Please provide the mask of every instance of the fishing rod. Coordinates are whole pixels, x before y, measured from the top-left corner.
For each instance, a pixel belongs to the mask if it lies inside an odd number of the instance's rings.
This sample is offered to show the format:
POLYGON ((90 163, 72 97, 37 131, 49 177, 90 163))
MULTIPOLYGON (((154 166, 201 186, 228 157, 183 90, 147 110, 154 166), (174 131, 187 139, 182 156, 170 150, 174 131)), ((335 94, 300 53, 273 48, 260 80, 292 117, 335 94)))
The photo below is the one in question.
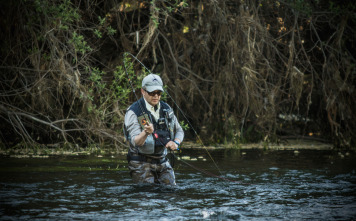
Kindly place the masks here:
MULTIPOLYGON (((169 96, 176 106, 185 119, 188 123, 192 130, 193 130, 199 141, 202 145, 206 151, 221 175, 222 175, 222 173, 215 161, 203 143, 201 138, 188 119, 184 113, 169 93, 164 89, 163 85, 161 85, 164 92, 169 96)), ((177 158, 177 157, 172 151, 172 155, 177 159, 181 161, 187 165, 203 173, 226 181, 242 184, 248 184, 236 181, 231 180, 221 176, 216 175, 207 171, 201 169, 187 162, 182 159, 177 158)), ((155 78, 155 77, 151 71, 135 56, 128 52, 123 53, 124 59, 124 66, 126 74, 128 77, 131 87, 132 88, 134 93, 135 93, 135 89, 133 87, 131 80, 128 75, 126 68, 125 61, 125 55, 129 55, 137 61, 155 78)), ((135 96, 138 101, 138 98, 136 94, 135 95, 135 96)), ((139 108, 143 109, 142 107, 139 108)))
MULTIPOLYGON (((125 73, 126 73, 128 80, 134 94, 138 104, 139 104, 140 109, 143 114, 143 116, 146 122, 145 125, 149 126, 149 122, 152 122, 152 118, 151 121, 148 121, 146 117, 144 109, 141 104, 141 102, 139 102, 139 98, 138 98, 136 93, 135 92, 135 87, 134 89, 133 84, 131 80, 131 79, 128 74, 125 61, 125 57, 124 57, 123 61, 125 73)), ((153 135, 156 139, 158 138, 158 134, 155 132, 154 131, 153 135)), ((158 140, 161 144, 162 145, 164 146, 160 140, 158 140)), ((123 56, 125 56, 125 53, 124 54, 123 56)), ((150 115, 147 116, 150 117, 150 115)), ((176 149, 179 150, 179 149, 180 148, 176 149)), ((140 63, 143 65, 141 62, 140 63)))
MULTIPOLYGON (((128 74, 126 67, 125 58, 123 61, 125 73, 126 73, 128 80, 134 94, 137 101, 139 100, 136 93, 135 92, 135 88, 133 86, 131 79, 128 74)), ((146 113, 145 112, 140 102, 138 102, 140 108, 142 113, 146 113)), ((145 114, 143 115, 148 125, 148 122, 146 118, 145 114)))

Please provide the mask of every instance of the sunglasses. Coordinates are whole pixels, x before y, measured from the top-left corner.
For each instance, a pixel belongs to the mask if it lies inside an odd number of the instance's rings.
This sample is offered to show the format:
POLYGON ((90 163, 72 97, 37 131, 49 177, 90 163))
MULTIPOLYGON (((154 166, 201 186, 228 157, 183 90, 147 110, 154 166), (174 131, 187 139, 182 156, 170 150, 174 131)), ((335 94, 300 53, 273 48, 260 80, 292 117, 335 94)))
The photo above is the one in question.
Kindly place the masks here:
POLYGON ((161 96, 162 92, 163 91, 155 91, 151 92, 145 91, 151 96, 155 96, 156 95, 161 96))

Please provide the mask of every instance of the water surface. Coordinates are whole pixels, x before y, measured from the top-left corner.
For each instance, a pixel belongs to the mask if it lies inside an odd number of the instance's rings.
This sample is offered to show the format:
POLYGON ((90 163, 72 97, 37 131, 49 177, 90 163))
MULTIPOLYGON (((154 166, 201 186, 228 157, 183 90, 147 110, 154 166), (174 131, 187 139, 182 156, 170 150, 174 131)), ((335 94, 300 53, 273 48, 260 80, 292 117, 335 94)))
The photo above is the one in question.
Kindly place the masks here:
POLYGON ((218 170, 205 151, 184 150, 182 154, 184 160, 192 165, 237 182, 231 182, 208 176, 177 160, 175 168, 177 181, 177 187, 167 187, 156 185, 137 185, 132 183, 126 168, 125 156, 119 156, 98 158, 94 156, 76 157, 57 157, 45 159, 27 159, 1 158, 0 167, 0 220, 152 220, 188 220, 197 219, 220 220, 299 220, 303 219, 328 220, 353 220, 356 216, 356 154, 352 152, 302 150, 298 152, 292 151, 236 150, 219 150, 210 152, 219 168, 218 170))

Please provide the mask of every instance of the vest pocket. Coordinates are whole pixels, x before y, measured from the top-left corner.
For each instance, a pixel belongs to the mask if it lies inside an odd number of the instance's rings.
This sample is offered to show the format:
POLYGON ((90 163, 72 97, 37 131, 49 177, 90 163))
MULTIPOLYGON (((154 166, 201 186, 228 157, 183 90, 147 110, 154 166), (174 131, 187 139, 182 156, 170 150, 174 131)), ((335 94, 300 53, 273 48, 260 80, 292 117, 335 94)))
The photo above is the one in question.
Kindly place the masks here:
POLYGON ((157 130, 156 133, 158 137, 156 141, 156 146, 161 146, 165 147, 166 144, 171 140, 170 133, 169 131, 163 130, 157 130))

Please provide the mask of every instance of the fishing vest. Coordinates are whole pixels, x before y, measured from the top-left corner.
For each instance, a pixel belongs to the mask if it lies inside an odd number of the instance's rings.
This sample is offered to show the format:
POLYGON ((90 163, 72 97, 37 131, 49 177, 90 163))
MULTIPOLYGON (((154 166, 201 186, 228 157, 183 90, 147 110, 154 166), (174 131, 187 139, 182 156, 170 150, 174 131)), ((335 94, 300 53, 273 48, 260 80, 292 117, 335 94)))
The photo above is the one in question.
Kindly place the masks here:
MULTIPOLYGON (((141 98, 130 106, 127 111, 132 110, 136 114, 137 118, 142 130, 147 123, 152 123, 154 126, 154 133, 149 135, 148 136, 143 146, 139 147, 135 147, 137 153, 148 155, 162 156, 167 154, 167 150, 165 146, 169 141, 173 140, 174 136, 174 114, 172 109, 166 102, 160 101, 159 119, 156 121, 152 114, 147 109, 145 103, 144 98, 141 98)), ((126 133, 128 141, 130 139, 130 135, 126 133)))

